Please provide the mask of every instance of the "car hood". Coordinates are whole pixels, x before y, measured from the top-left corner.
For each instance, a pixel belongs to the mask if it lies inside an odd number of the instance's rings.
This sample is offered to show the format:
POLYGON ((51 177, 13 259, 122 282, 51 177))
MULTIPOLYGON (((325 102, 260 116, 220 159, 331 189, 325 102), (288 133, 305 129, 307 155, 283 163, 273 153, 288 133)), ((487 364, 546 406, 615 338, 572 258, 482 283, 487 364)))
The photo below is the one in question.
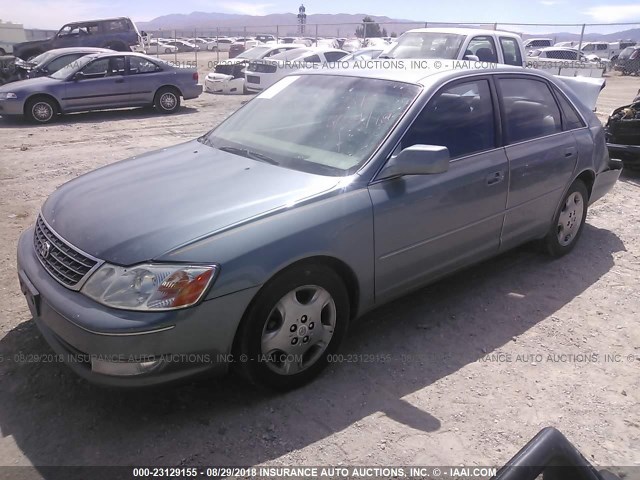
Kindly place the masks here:
POLYGON ((72 180, 61 187, 50 196, 42 207, 42 214, 51 227, 66 241, 87 253, 109 262, 121 265, 129 265, 157 258, 171 250, 195 240, 329 190, 339 182, 341 178, 310 174, 268 164, 217 150, 195 140, 107 166, 72 180))
POLYGON ((0 87, 0 92, 14 92, 24 90, 31 92, 41 89, 46 86, 60 82, 61 80, 54 79, 46 76, 42 76, 44 77, 33 78, 17 81, 11 83, 0 87))

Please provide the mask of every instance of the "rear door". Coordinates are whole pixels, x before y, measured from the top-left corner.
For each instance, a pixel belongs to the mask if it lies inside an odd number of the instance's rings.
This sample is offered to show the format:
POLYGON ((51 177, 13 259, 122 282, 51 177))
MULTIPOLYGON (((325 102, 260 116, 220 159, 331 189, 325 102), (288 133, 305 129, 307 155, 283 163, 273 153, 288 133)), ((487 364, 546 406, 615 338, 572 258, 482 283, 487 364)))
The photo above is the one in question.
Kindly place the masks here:
POLYGON ((143 57, 131 56, 127 56, 127 80, 130 90, 130 99, 132 104, 151 104, 156 90, 160 85, 160 81, 163 76, 167 75, 158 64, 143 57))
POLYGON ((511 178, 501 248, 506 249, 537 236, 543 236, 548 229, 558 204, 573 174, 577 161, 578 148, 571 131, 563 130, 560 108, 546 80, 539 76, 498 76, 497 85, 500 98, 502 123, 507 156, 510 164, 511 178))
POLYGON ((125 56, 110 56, 97 58, 82 68, 83 78, 79 80, 68 80, 66 87, 66 96, 63 100, 63 109, 68 110, 78 110, 124 106, 129 104, 130 89, 125 74, 125 56))

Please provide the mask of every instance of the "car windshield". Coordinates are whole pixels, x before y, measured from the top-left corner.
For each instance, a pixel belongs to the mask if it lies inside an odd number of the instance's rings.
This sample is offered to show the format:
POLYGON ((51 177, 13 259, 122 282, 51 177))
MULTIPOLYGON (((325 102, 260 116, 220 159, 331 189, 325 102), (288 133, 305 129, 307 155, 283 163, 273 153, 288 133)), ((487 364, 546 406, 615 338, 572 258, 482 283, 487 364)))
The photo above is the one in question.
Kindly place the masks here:
POLYGON ((632 47, 627 47, 620 53, 619 58, 625 58, 630 57, 630 56, 634 50, 634 48, 632 47))
POLYGON ((236 57, 237 58, 241 58, 251 60, 261 58, 262 55, 271 49, 271 47, 254 47, 248 50, 247 50, 236 57))
POLYGON ((420 91, 420 86, 395 81, 345 76, 307 75, 297 75, 286 77, 263 92, 212 131, 199 140, 214 148, 289 168, 324 175, 340 176, 351 174, 366 162, 397 122, 420 91))
POLYGON ((407 32, 399 38, 396 45, 388 52, 383 56, 387 58, 424 58, 455 59, 458 57, 458 53, 465 38, 464 35, 440 33, 434 32, 407 32))
POLYGON ((51 78, 62 80, 67 78, 74 73, 82 68, 88 63, 96 57, 93 55, 87 55, 70 63, 56 72, 48 76, 51 78))

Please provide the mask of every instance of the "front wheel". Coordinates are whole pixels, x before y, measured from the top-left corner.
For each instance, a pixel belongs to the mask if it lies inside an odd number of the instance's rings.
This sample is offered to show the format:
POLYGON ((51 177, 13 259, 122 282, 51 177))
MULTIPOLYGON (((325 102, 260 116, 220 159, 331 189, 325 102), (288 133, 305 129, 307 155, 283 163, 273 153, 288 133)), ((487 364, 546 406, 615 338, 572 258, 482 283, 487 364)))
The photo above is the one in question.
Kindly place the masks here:
POLYGON ((175 88, 167 87, 163 87, 157 91, 154 101, 154 105, 157 110, 162 113, 168 114, 176 112, 180 106, 180 95, 175 88))
POLYGON ((39 98, 35 98, 28 101, 25 107, 25 115, 31 122, 43 124, 49 123, 53 121, 58 113, 57 104, 50 98, 41 97, 39 98))
POLYGON ((588 193, 586 186, 581 180, 576 180, 571 186, 562 201, 555 215, 551 228, 544 240, 546 248, 549 254, 555 257, 559 257, 568 253, 574 248, 582 232, 587 213, 588 193))
POLYGON ((338 347, 347 329, 349 318, 349 298, 342 279, 331 269, 322 265, 303 265, 290 268, 277 276, 262 289, 246 313, 237 335, 236 350, 240 370, 251 382, 279 390, 287 390, 301 386, 317 376, 326 366, 338 347))

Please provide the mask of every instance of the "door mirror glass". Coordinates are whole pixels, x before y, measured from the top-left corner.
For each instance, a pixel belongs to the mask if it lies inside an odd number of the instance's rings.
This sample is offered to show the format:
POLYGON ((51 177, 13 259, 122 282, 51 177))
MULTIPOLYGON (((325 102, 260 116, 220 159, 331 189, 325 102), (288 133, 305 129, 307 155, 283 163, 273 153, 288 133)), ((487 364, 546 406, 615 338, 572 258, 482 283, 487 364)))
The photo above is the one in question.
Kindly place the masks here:
POLYGON ((397 155, 389 160, 378 177, 380 179, 406 175, 423 175, 444 173, 448 170, 450 157, 447 147, 441 146, 416 144, 404 149, 397 155))

